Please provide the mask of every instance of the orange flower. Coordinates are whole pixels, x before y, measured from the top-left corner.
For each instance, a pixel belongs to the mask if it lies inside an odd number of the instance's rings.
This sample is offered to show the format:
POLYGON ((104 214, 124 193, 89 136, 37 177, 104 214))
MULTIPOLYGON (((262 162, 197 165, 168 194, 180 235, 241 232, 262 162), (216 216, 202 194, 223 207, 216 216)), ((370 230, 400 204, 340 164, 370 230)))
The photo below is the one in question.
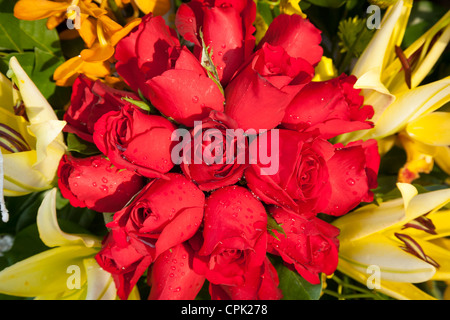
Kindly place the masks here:
POLYGON ((110 63, 115 51, 116 44, 136 26, 140 23, 139 10, 145 13, 151 12, 155 15, 161 15, 167 13, 170 8, 170 0, 117 0, 113 1, 101 0, 58 0, 54 1, 42 0, 19 0, 14 7, 14 14, 18 19, 29 20, 47 19, 47 28, 52 29, 67 19, 74 21, 75 29, 67 29, 60 35, 62 39, 72 39, 77 36, 81 37, 87 48, 82 50, 78 56, 70 58, 55 70, 54 79, 58 86, 71 86, 78 75, 82 73, 92 79, 105 78, 111 74, 110 63), (123 17, 121 11, 129 4, 133 7, 133 14, 129 17, 123 17))

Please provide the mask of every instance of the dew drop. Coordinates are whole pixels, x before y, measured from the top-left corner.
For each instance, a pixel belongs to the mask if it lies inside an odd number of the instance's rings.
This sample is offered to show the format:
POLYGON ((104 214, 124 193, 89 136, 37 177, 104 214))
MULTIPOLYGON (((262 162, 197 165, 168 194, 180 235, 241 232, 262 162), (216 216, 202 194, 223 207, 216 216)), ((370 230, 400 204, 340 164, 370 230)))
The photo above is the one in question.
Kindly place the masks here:
POLYGON ((197 103, 199 100, 198 96, 193 96, 192 98, 192 102, 197 103))
POLYGON ((355 180, 351 178, 350 178, 346 180, 347 184, 349 184, 351 186, 355 185, 355 180))
POLYGON ((99 166, 100 166, 100 162, 97 160, 93 160, 92 162, 92 166, 96 168, 99 166))
POLYGON ((107 183, 108 181, 104 176, 102 179, 102 182, 107 183))

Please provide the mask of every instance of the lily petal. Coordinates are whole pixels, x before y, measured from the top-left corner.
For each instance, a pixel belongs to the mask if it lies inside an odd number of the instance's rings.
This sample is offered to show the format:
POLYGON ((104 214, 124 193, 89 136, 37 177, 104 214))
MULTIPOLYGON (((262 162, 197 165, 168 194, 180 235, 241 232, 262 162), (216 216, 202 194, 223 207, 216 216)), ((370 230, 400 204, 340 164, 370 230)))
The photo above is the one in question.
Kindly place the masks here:
POLYGON ((367 273, 369 266, 376 266, 380 268, 381 279, 389 281, 414 283, 423 282, 428 280, 436 273, 436 268, 430 264, 402 250, 396 241, 392 241, 381 235, 376 235, 364 238, 341 246, 339 255, 341 259, 349 263, 360 272, 367 273))
POLYGON ((48 102, 39 90, 20 65, 16 57, 12 57, 10 60, 9 65, 11 72, 11 77, 19 89, 22 98, 25 105, 28 118, 31 124, 38 123, 50 120, 58 120, 58 119, 54 111, 48 102))
POLYGON ((40 191, 48 189, 51 185, 53 178, 50 180, 38 171, 34 170, 30 170, 36 161, 37 157, 35 150, 17 153, 5 154, 3 156, 4 164, 4 176, 5 182, 4 187, 6 196, 23 195, 36 191, 40 191))
POLYGON ((450 77, 448 77, 429 84, 421 86, 398 95, 396 100, 387 107, 376 123, 374 128, 367 131, 364 139, 375 138, 382 138, 395 133, 403 129, 409 121, 411 121, 422 115, 435 111, 446 103, 450 101, 450 77))
POLYGON ((414 139, 426 144, 436 146, 446 146, 450 145, 450 113, 446 112, 433 112, 428 114, 421 116, 414 120, 408 123, 406 128, 406 132, 414 139))
POLYGON ((381 203, 379 206, 372 204, 367 205, 345 215, 334 221, 333 224, 341 230, 339 237, 342 246, 346 242, 351 242, 366 237, 395 225, 405 220, 406 214, 405 209, 413 197, 417 195, 417 189, 413 186, 409 184, 403 184, 401 183, 397 185, 402 194, 402 198, 397 199, 381 203))
POLYGON ((94 247, 101 248, 101 240, 96 237, 88 235, 81 235, 69 234, 62 231, 58 225, 56 209, 56 196, 57 188, 50 189, 52 190, 47 191, 41 204, 38 210, 37 219, 37 224, 41 240, 49 247, 75 245, 83 245, 87 247, 94 247))
POLYGON ((5 109, 11 112, 13 111, 13 107, 14 103, 13 100, 12 89, 13 89, 11 81, 5 76, 1 73, 0 74, 0 108, 5 109))
MULTIPOLYGON (((83 259, 90 256, 94 256, 99 249, 89 248, 82 246, 66 246, 53 248, 16 263, 0 272, 0 292, 9 295, 24 297, 35 297, 41 295, 51 294, 67 290, 67 282, 69 275, 67 272, 69 266, 76 265, 82 270, 83 259)), ((81 284, 86 280, 84 272, 81 272, 81 284)))
POLYGON ((388 48, 390 44, 393 49, 391 42, 398 43, 398 39, 393 39, 394 30, 395 30, 397 22, 402 14, 404 2, 403 0, 399 0, 393 7, 389 8, 382 20, 380 27, 373 37, 364 51, 359 58, 351 73, 359 78, 369 71, 375 69, 380 70, 378 76, 381 77, 381 73, 385 60, 387 60, 388 48))
MULTIPOLYGON (((376 290, 385 294, 395 299, 402 300, 436 300, 435 298, 427 294, 414 285, 410 283, 398 282, 387 281, 383 279, 380 279, 380 288, 376 290)), ((345 274, 363 284, 367 285, 368 278, 371 274, 367 272, 361 272, 353 268, 353 265, 343 260, 339 261, 338 269, 345 274)))
POLYGON ((84 259, 83 263, 86 270, 87 276, 87 291, 86 300, 114 300, 116 297, 116 288, 111 274, 103 270, 98 264, 94 258, 90 258, 88 259, 84 259))
POLYGON ((37 123, 29 125, 29 131, 37 138, 36 145, 36 161, 33 165, 33 169, 40 171, 43 175, 49 179, 53 179, 55 175, 59 162, 66 150, 66 147, 62 138, 62 130, 66 124, 66 121, 54 120, 50 120, 42 123, 37 123))
MULTIPOLYGON (((395 228, 400 227, 404 224, 423 215, 428 213, 432 213, 438 210, 450 202, 450 188, 445 189, 437 190, 419 194, 413 198, 409 201, 407 206, 405 206, 406 214, 404 221, 399 222, 397 225, 393 225, 391 228, 395 228)), ((400 183, 397 185, 405 185, 400 183)))
POLYGON ((437 280, 450 280, 450 256, 448 248, 444 248, 433 243, 432 242, 424 241, 417 239, 417 241, 420 245, 426 254, 439 264, 439 267, 436 272, 432 279, 437 280))

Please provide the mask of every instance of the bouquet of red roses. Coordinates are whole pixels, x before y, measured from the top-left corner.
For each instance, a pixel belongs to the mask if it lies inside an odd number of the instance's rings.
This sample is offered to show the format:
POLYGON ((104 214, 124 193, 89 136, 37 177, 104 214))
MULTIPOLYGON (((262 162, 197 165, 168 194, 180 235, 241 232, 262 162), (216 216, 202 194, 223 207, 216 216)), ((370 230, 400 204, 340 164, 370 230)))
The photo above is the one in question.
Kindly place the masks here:
POLYGON ((144 273, 151 288, 149 299, 194 299, 207 281, 212 299, 279 299, 283 296, 278 286, 278 276, 270 257, 279 256, 285 265, 313 284, 320 284, 320 274, 332 275, 338 263, 339 230, 317 215, 341 216, 364 202, 372 202, 380 158, 375 140, 355 141, 345 145, 332 143, 333 138, 344 133, 372 128, 373 110, 353 86, 357 78, 343 74, 329 81, 312 81, 315 67, 322 58, 321 33, 309 20, 297 15, 281 14, 274 19, 263 38, 256 45, 254 33, 256 6, 253 0, 204 1, 194 0, 180 6, 176 14, 175 29, 168 26, 163 18, 149 14, 116 45, 116 70, 132 91, 112 88, 99 80, 95 81, 81 75, 75 81, 69 109, 65 113, 66 131, 94 144, 102 154, 79 158, 65 154, 58 169, 58 184, 63 196, 70 200, 71 205, 114 214, 107 225, 109 232, 96 259, 101 267, 112 274, 120 298, 125 300, 144 273))

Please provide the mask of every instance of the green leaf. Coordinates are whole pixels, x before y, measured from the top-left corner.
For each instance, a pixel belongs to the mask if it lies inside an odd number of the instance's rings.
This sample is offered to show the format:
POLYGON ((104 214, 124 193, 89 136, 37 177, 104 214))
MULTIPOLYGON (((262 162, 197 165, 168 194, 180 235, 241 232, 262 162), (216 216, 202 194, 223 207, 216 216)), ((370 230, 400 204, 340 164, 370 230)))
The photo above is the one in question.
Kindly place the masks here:
POLYGON ((258 1, 257 4, 257 9, 264 21, 267 25, 270 25, 274 18, 272 14, 271 7, 269 3, 265 2, 258 1))
POLYGON ((88 156, 93 155, 101 153, 100 152, 96 146, 95 144, 91 143, 80 138, 76 135, 72 133, 68 133, 67 136, 67 143, 68 151, 71 152, 76 152, 82 155, 88 156))
POLYGON ((16 1, 4 0, 0 0, 0 50, 4 52, 0 61, 0 72, 5 73, 8 69, 9 59, 13 56, 17 57, 18 61, 44 96, 54 108, 62 108, 69 100, 70 92, 70 88, 58 87, 53 79, 53 74, 57 67, 65 61, 62 51, 58 33, 56 29, 49 30, 46 25, 46 19, 31 21, 20 20, 14 17, 13 10, 16 1))
POLYGON ((14 239, 14 243, 12 247, 9 251, 5 252, 4 255, 10 265, 25 259, 48 249, 48 247, 40 240, 37 224, 33 224, 23 229, 17 233, 14 239))
POLYGON ((34 50, 35 47, 56 57, 61 58, 62 56, 61 48, 59 42, 59 37, 56 29, 50 30, 46 27, 46 19, 33 21, 27 21, 18 19, 14 17, 13 12, 15 1, 7 0, 0 0, 0 50, 9 50, 21 53, 27 50, 34 50))
POLYGON ((204 43, 203 33, 201 29, 200 28, 199 33, 202 44, 202 49, 201 64, 205 69, 207 73, 209 78, 217 85, 223 96, 224 94, 224 90, 220 82, 216 67, 215 66, 211 58, 213 54, 212 49, 209 49, 209 46, 206 46, 205 41, 204 43))
POLYGON ((124 100, 140 108, 145 111, 150 112, 151 112, 152 109, 151 108, 148 104, 143 101, 135 100, 131 98, 125 97, 123 97, 122 100, 124 100))
POLYGON ((283 300, 317 300, 320 298, 322 290, 322 284, 313 285, 307 281, 296 272, 289 269, 282 262, 280 263, 274 264, 279 278, 279 288, 282 290, 283 300))
POLYGON ((337 8, 341 6, 348 1, 346 0, 305 0, 308 2, 314 5, 325 7, 333 8, 337 8))
POLYGON ((275 230, 284 235, 286 235, 281 225, 277 223, 275 219, 269 214, 268 213, 267 218, 268 218, 267 229, 270 235, 271 235, 278 240, 280 240, 279 239, 275 233, 272 231, 275 230))

